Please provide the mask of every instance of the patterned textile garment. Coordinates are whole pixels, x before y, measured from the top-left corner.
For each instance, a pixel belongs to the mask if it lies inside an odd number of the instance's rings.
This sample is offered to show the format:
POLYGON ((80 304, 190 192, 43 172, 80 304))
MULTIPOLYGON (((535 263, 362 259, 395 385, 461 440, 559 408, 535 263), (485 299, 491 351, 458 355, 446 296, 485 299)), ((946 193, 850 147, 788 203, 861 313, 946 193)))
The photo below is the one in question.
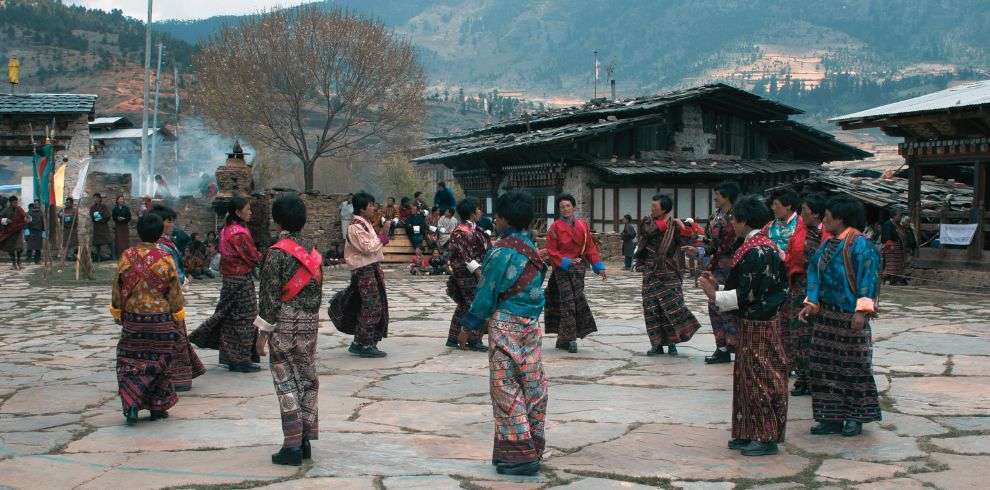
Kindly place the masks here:
POLYGON ((740 328, 733 371, 732 438, 765 442, 783 442, 785 433, 788 402, 788 377, 781 335, 782 323, 778 315, 786 296, 786 283, 784 267, 775 243, 759 230, 753 230, 735 253, 733 266, 723 291, 716 294, 716 307, 724 313, 735 312, 740 318, 740 328))
POLYGON ((548 400, 548 380, 543 369, 541 344, 542 336, 538 320, 510 315, 504 312, 496 312, 488 323, 489 333, 490 391, 495 422, 493 462, 517 463, 541 460, 545 446, 545 429, 548 400))
POLYGON ((602 272, 605 267, 589 227, 583 220, 561 217, 552 224, 547 233, 546 247, 553 268, 546 290, 546 309, 545 313, 546 333, 557 333, 556 347, 567 347, 570 341, 583 337, 598 330, 584 291, 587 266, 590 263, 594 272, 602 272), (574 259, 581 259, 579 263, 574 264, 574 259))
MULTIPOLYGON (((476 288, 478 284, 478 278, 474 271, 480 268, 486 251, 490 245, 490 241, 487 235, 473 223, 468 222, 458 225, 454 230, 448 243, 448 251, 453 272, 447 282, 447 294, 457 305, 450 323, 448 334, 448 342, 457 342, 459 334, 462 328, 461 319, 468 311, 474 298, 476 288)), ((480 339, 485 332, 483 328, 480 332, 471 332, 472 339, 480 339)))
POLYGON ((786 253, 788 250, 791 238, 802 226, 802 221, 797 213, 792 213, 786 221, 776 218, 768 225, 768 237, 776 244, 778 248, 786 253))
POLYGON ((112 289, 111 312, 115 320, 122 325, 121 337, 118 343, 116 368, 119 393, 124 411, 136 404, 139 409, 166 410, 174 406, 178 399, 169 374, 176 356, 180 335, 176 327, 177 322, 183 322, 185 317, 182 294, 173 262, 169 256, 150 243, 142 243, 125 251, 119 262, 112 289))
MULTIPOLYGON (((798 320, 798 315, 803 306, 803 302, 806 295, 807 278, 806 273, 807 265, 821 244, 821 232, 818 225, 806 226, 805 231, 803 254, 804 258, 800 272, 789 272, 790 282, 788 292, 788 298, 782 309, 782 317, 786 322, 785 327, 787 331, 785 346, 790 369, 796 371, 796 386, 805 386, 808 381, 808 372, 809 368, 808 359, 811 335, 811 324, 798 320)), ((794 254, 790 254, 787 258, 789 262, 794 254)))
POLYGON ((904 273, 907 266, 907 253, 906 244, 907 240, 905 230, 899 225, 889 219, 883 223, 881 230, 881 239, 882 245, 881 252, 883 264, 882 280, 894 282, 898 282, 904 277, 904 273))
POLYGON ((681 241, 680 222, 669 217, 659 220, 647 216, 640 224, 637 263, 643 274, 642 290, 644 318, 647 332, 652 348, 661 345, 671 345, 690 340, 696 331, 700 328, 700 324, 684 303, 681 273, 677 256, 681 241))
POLYGON ((545 446, 545 430, 548 384, 542 364, 542 334, 538 322, 545 301, 542 286, 545 268, 533 242, 524 231, 511 229, 486 253, 482 271, 482 278, 469 312, 462 320, 465 330, 480 330, 487 321, 489 330, 490 390, 496 427, 492 462, 513 464, 540 460, 545 446))
POLYGON ((810 384, 813 401, 813 416, 816 421, 841 421, 852 419, 863 423, 881 420, 879 397, 872 371, 872 338, 869 320, 858 332, 853 326, 853 315, 858 312, 868 315, 875 314, 879 267, 879 258, 875 246, 864 236, 851 228, 825 243, 816 253, 809 267, 806 304, 817 310, 812 320, 812 335, 810 347, 810 384))
MULTIPOLYGON (((191 389, 193 379, 205 373, 205 368, 189 341, 185 321, 177 322, 176 326, 180 335, 177 345, 177 357, 172 367, 171 376, 175 388, 180 391, 186 391, 191 389)), ((175 262, 180 284, 185 283, 186 275, 182 254, 171 238, 163 234, 157 243, 159 249, 169 254, 175 262)))
POLYGON ((290 234, 282 231, 279 242, 268 251, 261 269, 259 292, 259 317, 262 330, 271 332, 268 342, 270 350, 270 367, 281 413, 284 447, 300 447, 303 439, 318 440, 318 394, 319 382, 316 370, 316 350, 319 321, 318 314, 322 299, 322 259, 308 241, 303 245, 298 233, 290 234))
POLYGON ((189 340, 200 348, 220 349, 219 363, 233 365, 261 361, 254 348, 257 333, 253 323, 258 311, 254 283, 250 273, 261 257, 254 245, 249 232, 244 226, 238 223, 231 223, 222 230, 220 248, 223 279, 220 295, 214 314, 204 322, 189 336, 189 340))
MULTIPOLYGON (((731 262, 735 248, 735 231, 731 224, 731 213, 718 208, 711 217, 705 231, 706 239, 706 254, 712 258, 709 265, 709 270, 713 273, 720 284, 724 284, 731 268, 731 262)), ((722 315, 714 305, 709 304, 708 308, 713 332, 716 342, 716 346, 720 348, 727 348, 731 351, 735 346, 738 327, 738 318, 733 315, 722 315)))
POLYGON ((375 262, 352 271, 350 284, 347 288, 336 293, 332 299, 328 311, 331 320, 339 331, 355 337, 355 342, 364 345, 375 345, 382 339, 388 337, 389 310, 384 275, 379 263, 375 262))

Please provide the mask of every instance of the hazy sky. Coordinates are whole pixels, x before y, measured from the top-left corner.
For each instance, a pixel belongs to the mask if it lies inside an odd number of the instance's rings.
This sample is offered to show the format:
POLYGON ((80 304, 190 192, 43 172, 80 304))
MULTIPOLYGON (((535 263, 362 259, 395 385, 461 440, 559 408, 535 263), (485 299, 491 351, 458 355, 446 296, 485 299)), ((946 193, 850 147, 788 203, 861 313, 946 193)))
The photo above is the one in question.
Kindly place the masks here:
MULTIPOLYGON (((172 19, 194 19, 226 14, 240 14, 251 13, 276 6, 291 6, 303 3, 310 3, 315 0, 156 0, 154 3, 153 20, 172 19)), ((147 15, 147 0, 69 0, 65 3, 82 5, 103 10, 121 9, 125 15, 141 19, 145 19, 147 15)))

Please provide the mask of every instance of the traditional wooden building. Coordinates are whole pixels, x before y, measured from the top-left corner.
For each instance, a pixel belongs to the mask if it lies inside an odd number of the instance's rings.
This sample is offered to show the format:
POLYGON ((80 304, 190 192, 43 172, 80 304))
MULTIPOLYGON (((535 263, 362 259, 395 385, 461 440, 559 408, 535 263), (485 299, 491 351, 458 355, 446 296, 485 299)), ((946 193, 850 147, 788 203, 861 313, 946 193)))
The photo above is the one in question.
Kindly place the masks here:
MULTIPOLYGON (((129 118, 118 116, 96 117, 89 123, 92 155, 94 167, 100 170, 108 171, 137 173, 141 157, 141 130, 129 118)), ((167 178, 173 178, 176 171, 175 162, 175 151, 176 137, 167 128, 149 128, 147 132, 149 146, 155 139, 157 148, 155 162, 156 173, 167 174, 167 178)))
POLYGON ((940 223, 927 224, 922 221, 922 214, 925 207, 922 183, 928 176, 967 184, 973 188, 972 201, 968 210, 962 212, 947 210, 940 215, 941 223, 958 224, 976 224, 976 230, 968 250, 934 249, 921 249, 919 266, 929 261, 932 265, 978 266, 990 270, 990 259, 985 252, 988 241, 986 237, 990 216, 987 212, 988 190, 987 168, 990 163, 990 79, 956 86, 945 90, 830 119, 844 129, 880 127, 887 135, 905 138, 897 149, 908 165, 910 180, 907 204, 917 230, 936 232, 940 223))
POLYGON ((649 213, 651 197, 658 192, 667 194, 674 200, 676 216, 708 219, 713 207, 712 191, 723 180, 738 180, 750 193, 807 176, 824 162, 866 158, 868 153, 842 143, 830 135, 788 119, 802 111, 723 84, 713 84, 653 96, 617 101, 597 99, 579 108, 558 109, 463 133, 429 140, 430 152, 413 160, 421 164, 442 164, 453 170, 454 176, 467 194, 481 199, 490 212, 493 198, 509 188, 528 191, 537 197, 538 216, 553 216, 555 196, 564 193, 574 194, 583 215, 591 220, 596 232, 617 232, 626 213, 636 219, 649 213))

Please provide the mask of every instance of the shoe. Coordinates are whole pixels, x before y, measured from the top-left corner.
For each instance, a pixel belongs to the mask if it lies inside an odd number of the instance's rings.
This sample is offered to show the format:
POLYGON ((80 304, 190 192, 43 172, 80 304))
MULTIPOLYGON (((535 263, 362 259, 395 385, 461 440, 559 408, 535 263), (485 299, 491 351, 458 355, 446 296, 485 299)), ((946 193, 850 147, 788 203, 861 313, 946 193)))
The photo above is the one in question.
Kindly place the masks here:
POLYGON ((496 465, 497 474, 523 476, 532 476, 538 474, 540 467, 540 461, 529 461, 531 462, 517 463, 513 464, 505 463, 500 463, 496 465))
POLYGON ((228 366, 228 369, 233 372, 250 373, 257 372, 261 370, 260 366, 250 363, 236 363, 228 366))
POLYGON ((821 435, 838 434, 842 432, 842 423, 835 421, 820 421, 810 429, 810 433, 814 435, 821 435))
POLYGON ((353 354, 363 358, 375 358, 386 357, 386 353, 380 350, 375 346, 366 346, 353 341, 348 350, 351 354, 353 354))
POLYGON ((189 385, 173 385, 173 387, 174 391, 179 392, 187 392, 191 390, 191 386, 189 385))
POLYGON ((810 387, 805 383, 797 382, 799 383, 795 383, 794 389, 789 393, 793 396, 806 396, 811 394, 810 387))
POLYGON ((656 356, 664 354, 664 352, 663 345, 657 345, 646 352, 647 357, 648 356, 656 356))
POLYGON ((479 352, 488 352, 488 346, 486 346, 482 340, 478 339, 467 342, 467 346, 468 350, 479 352))
POLYGON ((714 364, 727 363, 731 362, 731 355, 728 350, 724 350, 720 348, 713 353, 705 358, 705 364, 714 364))
POLYGON ((165 419, 169 417, 168 411, 164 410, 152 410, 150 419, 153 420, 165 419))
POLYGON ((445 346, 449 348, 458 348, 459 346, 458 342, 455 340, 448 339, 446 342, 445 346))
POLYGON ((303 438, 301 447, 302 453, 302 458, 305 460, 311 459, 312 451, 311 444, 308 438, 303 438))
POLYGON ((751 440, 747 439, 733 439, 728 442, 728 448, 732 450, 740 450, 750 444, 751 440))
POLYGON ((776 442, 762 442, 754 440, 740 450, 742 455, 747 456, 764 456, 776 454, 778 453, 778 446, 776 442))
POLYGON ((568 343, 567 350, 568 352, 573 354, 578 352, 578 349, 576 340, 573 340, 568 343))
POLYGON ((272 455, 271 458, 273 464, 279 465, 302 466, 303 452, 301 447, 289 448, 282 447, 279 452, 272 455))
POLYGON ((846 437, 850 437, 860 435, 862 432, 862 423, 856 420, 850 419, 846 419, 842 425, 841 434, 846 437))
POLYGON ((668 346, 668 352, 667 350, 668 355, 672 356, 676 356, 678 355, 678 351, 677 350, 676 345, 672 344, 668 346))
POLYGON ((139 410, 137 405, 133 405, 128 409, 124 412, 125 420, 126 425, 131 426, 135 425, 138 421, 138 416, 139 410))

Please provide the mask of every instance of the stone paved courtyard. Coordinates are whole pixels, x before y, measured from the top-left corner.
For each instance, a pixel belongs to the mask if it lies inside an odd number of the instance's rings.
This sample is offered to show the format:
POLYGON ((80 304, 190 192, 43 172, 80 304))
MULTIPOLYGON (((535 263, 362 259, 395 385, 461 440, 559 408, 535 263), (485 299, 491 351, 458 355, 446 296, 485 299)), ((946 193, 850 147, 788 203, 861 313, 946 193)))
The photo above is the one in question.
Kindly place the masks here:
MULTIPOLYGON (((679 357, 649 358, 639 303, 639 275, 617 273, 607 284, 589 277, 589 293, 601 330, 581 343, 576 355, 553 350, 553 338, 545 339, 545 363, 551 380, 547 462, 538 478, 502 478, 489 463, 492 434, 485 355, 450 350, 443 346, 451 309, 442 279, 390 272, 391 336, 380 344, 389 357, 366 361, 346 354, 348 341, 325 321, 319 339, 320 431, 312 462, 300 468, 272 466, 268 458, 281 442, 279 416, 269 372, 232 374, 217 365, 217 351, 199 351, 208 370, 180 400, 168 420, 124 426, 116 391, 113 356, 118 330, 107 313, 110 289, 99 283, 38 288, 36 267, 19 273, 3 269, 0 302, 0 487, 29 488, 257 487, 274 488, 579 488, 786 488, 821 487, 878 489, 947 488, 989 488, 981 473, 990 463, 990 297, 904 288, 883 290, 881 319, 874 324, 876 374, 886 410, 882 424, 868 424, 861 438, 810 437, 810 397, 791 398, 787 442, 778 456, 748 459, 726 448, 731 395, 731 365, 706 366, 702 359, 714 344, 699 291, 688 287, 689 305, 705 326, 693 340, 681 346, 679 357)), ((187 296, 190 330, 211 313, 219 292, 219 281, 195 282, 187 296)), ((328 274, 327 295, 344 286, 347 275, 342 269, 328 274)))

